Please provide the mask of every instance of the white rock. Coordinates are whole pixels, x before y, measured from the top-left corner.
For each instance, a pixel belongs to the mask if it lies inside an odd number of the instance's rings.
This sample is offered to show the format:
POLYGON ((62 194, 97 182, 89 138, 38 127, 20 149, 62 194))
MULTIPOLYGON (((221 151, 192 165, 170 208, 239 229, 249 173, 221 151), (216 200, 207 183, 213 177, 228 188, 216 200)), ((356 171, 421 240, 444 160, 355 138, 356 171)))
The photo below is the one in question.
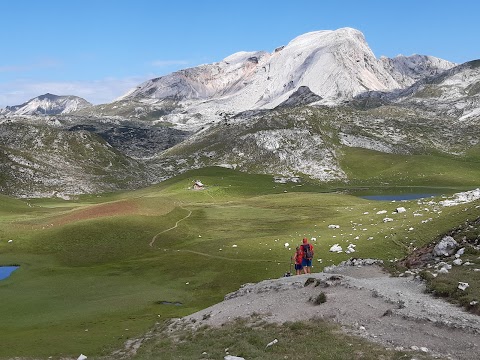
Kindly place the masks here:
POLYGON ((406 212, 406 209, 403 207, 399 207, 394 210, 398 213, 402 213, 406 212))
POLYGON ((382 210, 380 211, 379 211, 375 214, 384 214, 388 212, 386 210, 382 210))
POLYGON ((234 248, 236 248, 238 246, 235 244, 231 246, 234 248))
POLYGON ((332 252, 341 252, 343 251, 341 246, 338 244, 336 244, 332 246, 329 251, 332 252))
POLYGON ((288 248, 290 245, 287 241, 284 245, 285 248, 288 248))
POLYGON ((391 222, 394 220, 391 218, 387 218, 389 217, 383 219, 384 224, 385 223, 387 222, 391 222))
POLYGON ((268 347, 269 347, 279 342, 277 341, 279 340, 275 339, 274 340, 270 342, 265 346, 268 347))
POLYGON ((228 355, 224 357, 224 360, 246 360, 242 357, 239 357, 230 355, 228 355))
POLYGON ((457 253, 455 254, 460 256, 464 254, 465 250, 465 248, 461 248, 456 252, 457 253))
POLYGON ((456 205, 468 203, 480 199, 480 190, 478 187, 477 189, 470 191, 459 193, 454 194, 450 199, 442 201, 439 202, 439 205, 446 206, 454 206, 456 205))
POLYGON ((435 256, 449 256, 453 254, 458 244, 454 239, 454 238, 450 236, 446 236, 434 247, 433 254, 435 256))
POLYGON ((458 285, 458 289, 461 289, 459 290, 465 291, 469 286, 469 284, 465 282, 459 282, 458 285))
POLYGON ((79 360, 86 360, 87 358, 88 357, 82 354, 80 354, 80 356, 76 359, 79 360))
POLYGON ((333 229, 337 229, 341 226, 332 224, 327 226, 329 227, 327 228, 333 229))
POLYGON ((12 243, 14 241, 10 239, 9 241, 8 239, 8 243, 12 243))
POLYGON ((453 262, 453 264, 458 266, 462 265, 463 261, 460 259, 455 259, 453 262))

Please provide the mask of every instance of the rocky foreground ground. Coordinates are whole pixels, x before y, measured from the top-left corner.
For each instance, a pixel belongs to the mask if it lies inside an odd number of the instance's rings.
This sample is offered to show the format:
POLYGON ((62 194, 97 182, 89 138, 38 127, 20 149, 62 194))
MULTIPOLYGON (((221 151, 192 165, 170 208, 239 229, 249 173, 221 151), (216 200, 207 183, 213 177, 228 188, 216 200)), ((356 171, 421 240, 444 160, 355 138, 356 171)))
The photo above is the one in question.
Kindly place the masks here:
POLYGON ((345 332, 364 337, 390 348, 422 351, 446 359, 478 360, 480 352, 480 316, 468 313, 456 306, 425 293, 425 286, 423 282, 413 277, 392 277, 373 261, 364 260, 359 262, 346 264, 329 269, 325 272, 268 280, 255 284, 246 284, 237 291, 226 296, 224 301, 208 308, 176 321, 172 325, 172 329, 185 326, 198 327, 203 325, 218 326, 240 317, 259 316, 266 321, 278 323, 316 318, 328 319, 341 325, 345 332), (326 296, 326 302, 317 305, 311 301, 323 292, 326 296))

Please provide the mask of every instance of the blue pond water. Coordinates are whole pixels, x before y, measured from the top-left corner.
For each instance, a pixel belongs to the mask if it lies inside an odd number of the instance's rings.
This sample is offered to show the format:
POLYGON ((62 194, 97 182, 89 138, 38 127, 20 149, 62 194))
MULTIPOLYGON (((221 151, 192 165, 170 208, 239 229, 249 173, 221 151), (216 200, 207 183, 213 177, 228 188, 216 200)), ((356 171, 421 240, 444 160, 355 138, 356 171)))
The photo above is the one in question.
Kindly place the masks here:
POLYGON ((17 266, 0 266, 0 280, 2 280, 8 278, 11 274, 14 271, 19 267, 17 266))
POLYGON ((412 193, 408 194, 396 194, 386 195, 388 194, 382 195, 375 195, 361 196, 362 198, 371 200, 386 201, 394 201, 411 200, 423 198, 427 198, 437 195, 435 194, 419 193, 417 194, 412 193))

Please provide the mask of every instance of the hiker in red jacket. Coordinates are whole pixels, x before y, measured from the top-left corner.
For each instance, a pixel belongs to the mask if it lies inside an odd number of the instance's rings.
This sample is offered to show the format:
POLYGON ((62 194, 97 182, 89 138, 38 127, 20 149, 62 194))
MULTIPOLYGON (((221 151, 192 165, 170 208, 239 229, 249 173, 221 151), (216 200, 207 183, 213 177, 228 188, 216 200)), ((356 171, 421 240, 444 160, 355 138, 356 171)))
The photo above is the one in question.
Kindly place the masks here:
POLYGON ((300 275, 302 272, 303 268, 302 264, 303 258, 303 253, 299 245, 298 247, 297 245, 296 250, 296 251, 293 257, 292 255, 292 261, 293 259, 295 263, 295 267, 296 275, 300 275))
POLYGON ((303 238, 303 242, 301 246, 302 255, 302 264, 304 272, 304 274, 308 274, 311 273, 312 260, 313 258, 314 252, 313 247, 314 246, 309 243, 307 238, 303 238))

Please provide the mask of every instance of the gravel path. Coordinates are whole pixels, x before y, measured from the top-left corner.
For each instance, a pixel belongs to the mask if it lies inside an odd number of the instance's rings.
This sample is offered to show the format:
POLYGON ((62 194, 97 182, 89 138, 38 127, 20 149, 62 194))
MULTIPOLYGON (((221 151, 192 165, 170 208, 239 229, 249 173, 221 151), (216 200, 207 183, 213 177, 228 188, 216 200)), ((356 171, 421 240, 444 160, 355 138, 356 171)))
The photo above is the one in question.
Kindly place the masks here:
POLYGON ((424 283, 411 277, 391 277, 375 264, 362 266, 340 266, 323 273, 317 273, 263 281, 256 284, 246 284, 237 291, 226 296, 224 301, 201 311, 176 321, 173 325, 200 326, 204 324, 218 326, 239 317, 249 317, 253 314, 259 315, 267 321, 279 323, 314 318, 323 318, 339 323, 346 332, 364 337, 390 348, 417 349, 446 359, 475 360, 480 359, 480 317, 466 312, 460 308, 425 293, 424 283), (327 302, 316 306, 308 300, 322 292, 326 294, 327 302), (305 286, 308 278, 314 279, 312 284, 305 286))

